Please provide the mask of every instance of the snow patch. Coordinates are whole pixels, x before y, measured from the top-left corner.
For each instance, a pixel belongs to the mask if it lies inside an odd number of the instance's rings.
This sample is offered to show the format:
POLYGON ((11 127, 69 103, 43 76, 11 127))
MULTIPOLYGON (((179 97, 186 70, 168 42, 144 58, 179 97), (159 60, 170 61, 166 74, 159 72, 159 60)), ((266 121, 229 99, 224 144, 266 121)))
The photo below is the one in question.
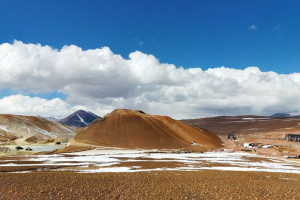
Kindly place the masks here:
POLYGON ((84 118, 81 118, 77 113, 76 115, 79 119, 80 121, 86 125, 88 124, 82 119, 84 118))
MULTIPOLYGON (((63 165, 78 166, 74 171, 95 173, 102 172, 128 172, 151 171, 188 171, 211 170, 244 171, 280 172, 281 173, 295 173, 300 174, 300 163, 291 162, 282 158, 274 158, 241 152, 218 152, 177 154, 169 152, 159 152, 136 149, 136 150, 105 148, 101 149, 91 150, 84 152, 71 153, 48 155, 34 155, 24 156, 23 162, 24 161, 44 162, 41 164, 15 164, 11 163, 7 164, 0 164, 0 166, 35 166, 54 165, 65 166, 63 165), (175 162, 183 164, 184 166, 172 168, 163 167, 151 169, 142 169, 138 166, 137 162, 175 162), (124 163, 134 162, 133 166, 125 167, 112 167, 116 165, 124 163), (98 169, 88 169, 89 165, 93 165, 100 168, 98 169), (262 160, 255 161, 249 158, 265 158, 262 160), (218 166, 219 163, 222 166, 218 166)), ((13 162, 13 157, 9 157, 10 162, 13 162)))
POLYGON ((32 125, 36 130, 43 134, 51 137, 56 138, 57 136, 52 133, 42 129, 34 125, 32 125))
POLYGON ((68 133, 73 133, 73 131, 66 127, 58 123, 56 124, 58 125, 68 131, 70 132, 68 133))
POLYGON ((7 126, 0 125, 0 129, 6 132, 8 132, 8 130, 7 126))

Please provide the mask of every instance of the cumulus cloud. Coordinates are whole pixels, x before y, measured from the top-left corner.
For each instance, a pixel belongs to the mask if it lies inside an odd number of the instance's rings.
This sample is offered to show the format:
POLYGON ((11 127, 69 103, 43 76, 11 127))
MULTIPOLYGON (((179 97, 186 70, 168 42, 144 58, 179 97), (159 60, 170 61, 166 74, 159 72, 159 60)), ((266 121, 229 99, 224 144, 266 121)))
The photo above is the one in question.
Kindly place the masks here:
POLYGON ((14 113, 12 114, 32 115, 36 115, 38 114, 44 116, 51 116, 58 117, 65 116, 81 107, 79 105, 79 107, 68 104, 62 100, 58 98, 53 99, 51 100, 47 100, 42 98, 36 97, 32 97, 19 94, 20 95, 13 95, 1 98, 0 101, 0 113, 5 114, 9 114, 14 113))
POLYGON ((0 112, 26 114, 39 114, 50 116, 54 113, 67 114, 79 107, 93 111, 97 114, 102 115, 116 108, 123 108, 140 109, 150 113, 168 115, 179 119, 218 115, 261 114, 265 115, 290 110, 300 110, 296 100, 300 98, 300 73, 284 75, 273 72, 262 72, 258 67, 249 67, 243 70, 223 67, 209 69, 205 71, 199 68, 193 68, 187 69, 179 68, 172 64, 162 63, 154 56, 137 51, 130 54, 129 59, 125 59, 115 54, 107 47, 97 49, 83 50, 75 45, 65 46, 60 50, 38 44, 26 44, 16 40, 13 44, 0 44, 0 88, 9 88, 16 91, 24 91, 36 94, 56 91, 67 95, 66 100, 56 99, 50 100, 20 96, 11 96, 0 99, 0 112), (17 104, 16 97, 25 99, 23 104, 17 104), (11 102, 8 107, 3 106, 5 102, 11 102), (51 108, 58 109, 51 112, 51 108))

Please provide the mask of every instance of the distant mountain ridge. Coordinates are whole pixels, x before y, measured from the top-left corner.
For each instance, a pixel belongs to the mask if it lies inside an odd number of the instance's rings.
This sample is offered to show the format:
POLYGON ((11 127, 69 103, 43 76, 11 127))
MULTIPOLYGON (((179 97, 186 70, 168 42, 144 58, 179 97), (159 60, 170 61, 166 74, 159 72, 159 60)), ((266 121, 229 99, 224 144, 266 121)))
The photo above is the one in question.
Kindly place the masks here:
POLYGON ((231 133, 240 134, 251 134, 257 132, 271 131, 273 130, 285 128, 296 127, 300 126, 300 120, 299 116, 284 117, 264 116, 245 115, 243 116, 223 116, 203 118, 189 119, 185 119, 181 121, 191 126, 198 127, 212 132, 218 135, 226 135, 231 133))
POLYGON ((276 113, 272 115, 270 116, 272 117, 292 117, 292 115, 288 113, 276 113))
POLYGON ((101 118, 101 117, 91 112, 82 110, 78 110, 67 117, 58 121, 60 123, 70 126, 80 127, 84 127, 86 126, 92 122, 96 119, 101 118))
POLYGON ((57 122, 61 119, 54 117, 47 117, 39 115, 36 116, 36 117, 44 119, 51 121, 57 122))
POLYGON ((278 113, 274 113, 276 114, 271 115, 271 117, 298 117, 296 118, 300 117, 299 112, 298 111, 294 111, 292 112, 278 113))

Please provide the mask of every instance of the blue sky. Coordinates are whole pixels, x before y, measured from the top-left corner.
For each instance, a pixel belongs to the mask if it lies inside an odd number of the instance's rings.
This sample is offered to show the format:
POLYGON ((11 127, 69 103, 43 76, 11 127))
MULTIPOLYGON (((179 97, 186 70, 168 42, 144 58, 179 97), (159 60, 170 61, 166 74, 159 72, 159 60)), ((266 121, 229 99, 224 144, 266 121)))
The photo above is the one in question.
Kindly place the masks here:
POLYGON ((1 29, 0 36, 0 43, 8 42, 12 43, 14 39, 20 40, 27 43, 39 43, 56 48, 60 48, 65 45, 74 44, 84 49, 98 48, 104 46, 110 47, 113 52, 127 58, 128 54, 136 50, 155 55, 162 62, 171 63, 185 68, 198 67, 204 69, 223 66, 235 68, 244 68, 250 66, 257 66, 263 71, 274 71, 280 73, 290 73, 299 71, 300 59, 299 51, 300 43, 300 19, 299 15, 300 1, 280 1, 274 0, 270 1, 258 0, 245 1, 233 0, 169 1, 156 0, 152 1, 116 1, 112 0, 104 1, 70 1, 66 0, 48 1, 30 1, 0 0, 0 25, 1 29), (253 24, 256 29, 249 29, 253 24))
POLYGON ((127 0, 78 1, 72 0, 29 0, 25 1, 13 0, 0 0, 0 113, 14 113, 18 114, 62 116, 78 109, 88 109, 101 116, 116 108, 125 108, 140 109, 151 113, 168 115, 178 118, 187 118, 220 115, 254 114, 267 115, 277 112, 290 112, 300 114, 300 108, 294 99, 300 99, 300 75, 299 71, 300 59, 300 1, 292 0, 286 1, 272 0, 214 0, 182 1, 141 0, 137 1, 127 0))

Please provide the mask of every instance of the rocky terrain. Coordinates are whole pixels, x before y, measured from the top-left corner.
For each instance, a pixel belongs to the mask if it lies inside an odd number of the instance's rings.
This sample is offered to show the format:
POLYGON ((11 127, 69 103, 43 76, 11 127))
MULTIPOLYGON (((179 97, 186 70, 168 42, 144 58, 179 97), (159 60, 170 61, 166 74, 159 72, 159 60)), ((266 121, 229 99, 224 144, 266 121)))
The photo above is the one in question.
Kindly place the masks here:
MULTIPOLYGON (((250 116, 232 117, 221 117, 191 120, 185 120, 184 123, 165 116, 150 115, 141 111, 123 110, 116 110, 101 119, 97 119, 78 133, 69 143, 68 147, 49 154, 36 155, 0 157, 0 199, 300 199, 299 187, 300 181, 299 168, 299 159, 284 159, 283 155, 295 155, 300 154, 300 147, 298 142, 288 142, 283 140, 284 135, 288 133, 299 134, 298 118, 281 118, 250 116), (271 144, 273 148, 252 148, 245 154, 243 144, 247 142, 255 142, 265 144, 271 144), (235 133, 236 140, 226 138, 228 133, 235 133), (218 137, 212 133, 201 128, 217 132, 218 137), (203 154, 202 150, 214 150, 203 154)), ((42 119, 31 117, 7 115, 2 121, 9 119, 10 123, 4 123, 0 126, 2 139, 7 137, 7 142, 21 141, 32 143, 44 141, 37 137, 40 133, 49 139, 52 134, 60 135, 56 130, 42 119), (13 127, 20 131, 13 135, 13 127)), ((59 125, 63 129, 72 129, 66 126, 59 125)), ((3 145, 0 151, 7 151, 3 145)))
POLYGON ((294 174, 273 173, 261 172, 233 172, 213 171, 205 170, 207 171, 189 172, 176 171, 154 172, 124 173, 96 173, 53 172, 15 173, 0 173, 0 199, 103 199, 211 199, 293 199, 300 199, 299 187, 300 181, 300 174, 294 174))
POLYGON ((224 143, 224 148, 230 149, 233 151, 239 151, 244 150, 263 155, 280 157, 287 156, 296 156, 300 155, 300 142, 295 142, 285 141, 284 139, 286 134, 293 134, 300 135, 300 118, 296 117, 277 117, 255 116, 219 116, 221 117, 206 118, 185 120, 181 120, 189 125, 202 128, 213 132, 221 138, 224 143), (259 148, 245 149, 244 143, 257 143, 261 145, 270 145, 270 148, 259 148), (228 134, 235 134, 236 139, 228 139, 228 134))
POLYGON ((37 144, 53 142, 56 141, 65 142, 76 133, 76 129, 55 122, 40 118, 31 116, 11 115, 0 115, 0 145, 16 144, 16 145, 37 143, 37 144))

